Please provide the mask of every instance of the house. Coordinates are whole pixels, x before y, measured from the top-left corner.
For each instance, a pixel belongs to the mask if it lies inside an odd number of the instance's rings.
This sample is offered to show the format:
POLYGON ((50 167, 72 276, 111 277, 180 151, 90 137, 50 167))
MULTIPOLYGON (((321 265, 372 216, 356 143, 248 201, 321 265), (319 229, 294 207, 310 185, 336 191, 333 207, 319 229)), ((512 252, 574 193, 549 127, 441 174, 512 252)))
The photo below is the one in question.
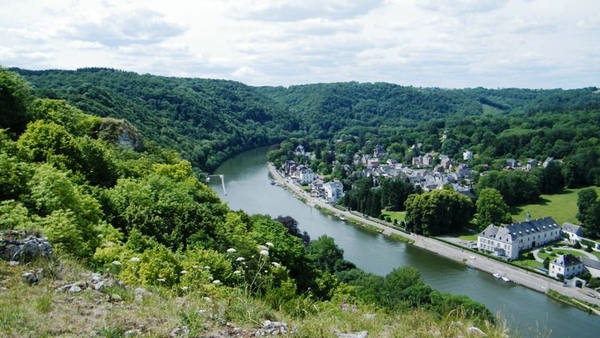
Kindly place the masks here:
POLYGON ((323 184, 323 188, 325 195, 325 197, 329 202, 334 203, 338 201, 344 195, 343 186, 341 182, 339 181, 331 181, 323 184))
POLYGON ((552 157, 547 157, 545 161, 543 162, 542 167, 545 168, 552 162, 554 161, 554 158, 552 157))
POLYGON ((595 278, 596 278, 600 277, 600 261, 581 256, 580 259, 581 260, 583 264, 585 269, 587 269, 591 276, 595 278))
POLYGON ((517 160, 511 158, 506 160, 507 164, 508 167, 510 168, 514 168, 518 166, 518 164, 517 160))
POLYGON ((561 227, 550 217, 533 220, 528 215, 527 219, 523 222, 514 223, 509 225, 503 226, 490 225, 478 235, 477 248, 482 251, 491 252, 498 257, 510 260, 517 259, 521 251, 541 246, 554 241, 561 239, 561 227))
POLYGON ((527 170, 531 170, 531 169, 536 167, 537 165, 537 161, 534 159, 528 159, 526 165, 527 170))
POLYGON ((300 166, 297 171, 296 173, 296 177, 297 177, 300 184, 307 184, 312 182, 315 178, 316 177, 314 172, 309 168, 305 166, 300 166))
POLYGON ((565 222, 562 227, 562 232, 568 236, 568 238, 571 242, 580 241, 583 237, 583 231, 582 227, 571 223, 565 222))
POLYGON ((573 277, 580 275, 584 272, 584 264, 576 257, 570 254, 560 255, 550 262, 548 274, 552 277, 556 278, 560 278, 559 275, 562 275, 566 279, 570 279, 573 277))
POLYGON ((469 150, 465 150, 463 153, 463 160, 466 161, 467 161, 473 158, 473 152, 469 150))

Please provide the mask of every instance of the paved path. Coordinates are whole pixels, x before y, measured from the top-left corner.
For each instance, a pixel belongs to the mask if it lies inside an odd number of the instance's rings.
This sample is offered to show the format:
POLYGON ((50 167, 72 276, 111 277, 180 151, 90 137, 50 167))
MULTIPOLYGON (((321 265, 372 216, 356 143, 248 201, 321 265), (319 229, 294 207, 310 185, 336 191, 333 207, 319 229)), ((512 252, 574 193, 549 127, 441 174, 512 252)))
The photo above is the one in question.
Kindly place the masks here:
POLYGON ((268 164, 269 171, 276 182, 281 186, 285 186, 298 196, 304 198, 309 205, 317 205, 338 215, 342 215, 348 219, 352 218, 368 225, 381 229, 384 234, 396 234, 412 240, 414 245, 453 260, 466 263, 472 267, 492 274, 497 272, 507 277, 513 282, 539 292, 546 293, 550 290, 554 290, 564 295, 589 302, 600 306, 600 300, 586 295, 591 289, 586 288, 564 287, 562 283, 551 278, 539 275, 532 272, 503 263, 471 251, 465 250, 443 242, 438 239, 406 233, 347 211, 342 211, 317 198, 312 197, 298 186, 286 180, 275 168, 272 164, 268 164))

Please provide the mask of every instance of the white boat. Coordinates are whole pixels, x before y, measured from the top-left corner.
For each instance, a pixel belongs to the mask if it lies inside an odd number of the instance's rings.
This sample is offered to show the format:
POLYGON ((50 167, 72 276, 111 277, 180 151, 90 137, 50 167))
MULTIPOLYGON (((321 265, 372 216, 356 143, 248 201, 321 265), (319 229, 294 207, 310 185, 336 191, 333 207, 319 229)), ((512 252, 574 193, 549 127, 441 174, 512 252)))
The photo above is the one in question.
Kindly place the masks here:
POLYGON ((500 273, 496 272, 497 273, 493 273, 493 276, 497 279, 503 278, 502 277, 502 275, 500 273))
POLYGON ((505 282, 510 282, 510 279, 507 277, 506 276, 502 276, 501 279, 505 282))
POLYGON ((339 218, 339 219, 343 221, 347 221, 348 220, 344 217, 340 215, 339 218))

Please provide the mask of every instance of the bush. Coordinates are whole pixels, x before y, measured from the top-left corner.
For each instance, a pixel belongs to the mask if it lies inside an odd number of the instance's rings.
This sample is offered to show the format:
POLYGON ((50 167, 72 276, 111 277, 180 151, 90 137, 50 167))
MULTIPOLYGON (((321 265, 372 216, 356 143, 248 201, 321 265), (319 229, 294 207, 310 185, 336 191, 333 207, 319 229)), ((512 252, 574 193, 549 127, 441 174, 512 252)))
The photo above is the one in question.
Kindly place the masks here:
POLYGON ((585 250, 586 252, 591 253, 593 250, 591 246, 589 245, 588 245, 585 250))
POLYGON ((539 253, 544 253, 547 251, 543 248, 540 248, 539 251, 539 253))
POLYGON ((550 261, 548 257, 544 260, 543 265, 543 267, 546 269, 550 268, 549 267, 550 261))
POLYGON ((580 241, 576 241, 574 245, 572 246, 576 249, 581 249, 582 247, 580 243, 578 242, 580 241))
POLYGON ((544 249, 548 252, 552 252, 553 250, 554 249, 550 246, 549 246, 544 249))

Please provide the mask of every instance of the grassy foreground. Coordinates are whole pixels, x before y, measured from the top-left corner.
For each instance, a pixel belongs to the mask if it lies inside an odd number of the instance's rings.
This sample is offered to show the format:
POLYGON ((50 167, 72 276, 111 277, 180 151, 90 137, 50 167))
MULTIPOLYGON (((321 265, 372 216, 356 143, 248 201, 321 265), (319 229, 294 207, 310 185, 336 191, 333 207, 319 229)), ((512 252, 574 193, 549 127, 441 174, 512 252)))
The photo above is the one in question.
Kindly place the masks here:
POLYGON ((122 337, 130 336, 153 337, 185 336, 190 337, 253 337, 266 320, 285 322, 288 328, 287 333, 279 336, 308 337, 336 337, 336 332, 353 332, 368 331, 368 337, 477 337, 482 336, 469 328, 476 326, 484 332, 486 337, 504 337, 509 333, 504 325, 493 326, 485 324, 477 325, 457 312, 442 319, 427 311, 415 310, 391 314, 371 306, 358 304, 355 311, 343 311, 337 301, 298 304, 299 315, 293 316, 268 306, 264 302, 248 296, 240 289, 209 285, 201 291, 176 291, 157 288, 146 288, 143 292, 116 282, 111 286, 111 277, 107 275, 101 276, 108 284, 103 290, 97 291, 85 286, 90 274, 74 261, 67 260, 60 262, 36 262, 26 266, 10 266, 4 261, 0 262, 1 287, 0 296, 0 337, 122 337), (44 269, 44 278, 36 285, 29 286, 21 276, 26 271, 44 269), (80 292, 67 292, 63 287, 78 282, 83 287, 80 292))

